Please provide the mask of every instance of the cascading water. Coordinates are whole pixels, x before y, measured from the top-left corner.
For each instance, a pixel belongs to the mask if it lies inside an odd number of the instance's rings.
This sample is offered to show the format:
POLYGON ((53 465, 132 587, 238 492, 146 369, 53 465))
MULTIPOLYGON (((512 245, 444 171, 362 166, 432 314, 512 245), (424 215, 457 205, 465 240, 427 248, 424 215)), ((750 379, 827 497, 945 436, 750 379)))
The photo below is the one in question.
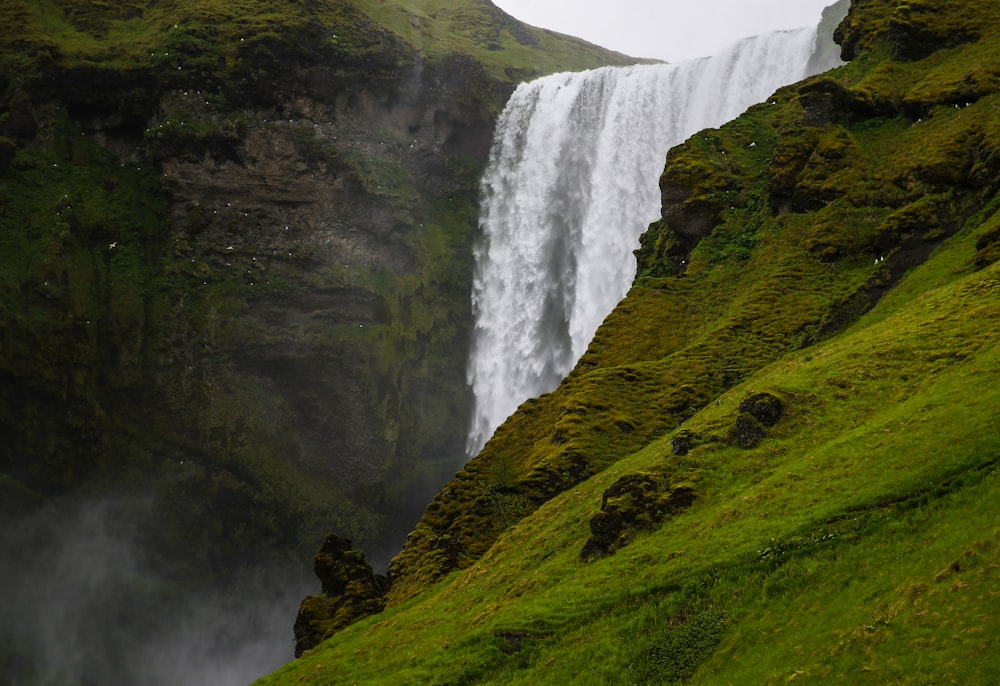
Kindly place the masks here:
POLYGON ((473 456, 523 400, 553 390, 581 356, 602 320, 624 296, 636 274, 632 253, 642 232, 660 215, 659 179, 667 150, 701 129, 721 125, 784 85, 835 65, 815 64, 816 28, 771 33, 745 40, 712 57, 671 65, 648 65, 552 75, 520 86, 511 97, 498 122, 490 163, 482 181, 481 240, 475 251, 476 267, 472 297, 475 328, 467 376, 476 400, 467 451, 473 456))

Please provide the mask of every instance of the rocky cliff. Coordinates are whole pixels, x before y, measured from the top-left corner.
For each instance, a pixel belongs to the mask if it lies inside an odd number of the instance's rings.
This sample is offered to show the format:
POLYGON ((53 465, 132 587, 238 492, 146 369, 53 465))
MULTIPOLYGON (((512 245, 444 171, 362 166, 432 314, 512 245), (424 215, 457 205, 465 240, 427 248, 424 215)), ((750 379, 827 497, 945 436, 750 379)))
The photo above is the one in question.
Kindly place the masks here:
POLYGON ((467 393, 464 377, 469 310, 471 236, 475 230, 478 181, 491 142, 493 119, 519 77, 536 73, 625 62, 626 57, 519 24, 488 2, 425 2, 395 8, 379 2, 223 3, 201 0, 155 3, 46 2, 6 2, 0 12, 0 295, 0 507, 11 522, 59 497, 141 496, 150 499, 129 524, 135 538, 192 582, 228 580, 241 568, 279 559, 303 568, 328 530, 349 536, 380 557, 397 548, 427 499, 463 462, 467 393))
MULTIPOLYGON (((334 492, 375 516, 396 510, 461 463, 470 235, 474 229, 477 182, 491 139, 493 116, 513 86, 468 55, 444 50, 435 42, 421 50, 348 3, 318 3, 278 13, 269 6, 228 11, 194 1, 153 8, 127 4, 115 9, 9 3, 6 10, 3 118, 5 231, 4 288, 4 470, 10 489, 43 497, 76 487, 90 474, 108 478, 143 452, 155 471, 189 457, 185 480, 233 479, 234 497, 256 498, 257 480, 270 478, 313 494, 305 500, 328 509, 334 492)), ((523 27, 485 2, 486 22, 537 54, 551 36, 523 27)), ((553 65, 580 66, 623 58, 580 49, 556 56, 553 65)), ((352 525, 332 520, 366 539, 385 524, 352 525)))

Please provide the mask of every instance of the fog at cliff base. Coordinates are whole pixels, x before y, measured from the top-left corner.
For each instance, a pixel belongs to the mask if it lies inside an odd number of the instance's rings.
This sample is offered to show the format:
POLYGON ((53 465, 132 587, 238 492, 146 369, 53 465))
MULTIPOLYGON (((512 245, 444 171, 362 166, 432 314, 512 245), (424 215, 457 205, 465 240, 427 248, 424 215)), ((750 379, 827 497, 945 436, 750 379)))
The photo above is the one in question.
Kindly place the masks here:
POLYGON ((696 2, 683 0, 494 0, 494 4, 524 23, 574 36, 630 56, 675 62, 714 54, 724 47, 742 38, 775 30, 798 28, 817 24, 825 7, 835 0, 700 0, 696 2))

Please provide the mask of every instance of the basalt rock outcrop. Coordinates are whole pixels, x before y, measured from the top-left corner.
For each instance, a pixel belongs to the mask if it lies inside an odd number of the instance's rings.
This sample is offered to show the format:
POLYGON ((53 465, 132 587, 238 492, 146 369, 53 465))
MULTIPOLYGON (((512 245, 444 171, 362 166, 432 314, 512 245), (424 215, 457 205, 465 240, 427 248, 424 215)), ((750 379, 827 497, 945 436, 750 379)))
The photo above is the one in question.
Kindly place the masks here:
POLYGON ((738 416, 734 427, 731 433, 732 438, 740 447, 747 448, 755 447, 767 434, 767 429, 775 426, 781 420, 785 409, 783 401, 773 394, 764 392, 752 395, 740 403, 738 416))
POLYGON ((325 539, 314 560, 314 570, 322 585, 322 593, 302 600, 294 627, 296 646, 295 653, 297 658, 340 629, 364 617, 381 612, 384 607, 384 595, 387 583, 385 578, 377 576, 365 559, 363 552, 353 549, 350 541, 331 535, 325 539))

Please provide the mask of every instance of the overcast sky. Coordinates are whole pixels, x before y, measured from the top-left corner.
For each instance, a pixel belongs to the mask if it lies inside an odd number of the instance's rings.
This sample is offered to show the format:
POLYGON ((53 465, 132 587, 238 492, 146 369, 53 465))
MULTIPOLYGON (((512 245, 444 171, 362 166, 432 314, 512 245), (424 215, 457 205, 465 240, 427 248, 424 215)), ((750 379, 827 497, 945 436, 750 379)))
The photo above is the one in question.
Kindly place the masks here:
POLYGON ((496 5, 526 23, 572 35, 634 57, 647 57, 676 61, 711 55, 723 47, 741 38, 778 29, 798 28, 818 24, 823 8, 836 0, 493 0, 496 5))

